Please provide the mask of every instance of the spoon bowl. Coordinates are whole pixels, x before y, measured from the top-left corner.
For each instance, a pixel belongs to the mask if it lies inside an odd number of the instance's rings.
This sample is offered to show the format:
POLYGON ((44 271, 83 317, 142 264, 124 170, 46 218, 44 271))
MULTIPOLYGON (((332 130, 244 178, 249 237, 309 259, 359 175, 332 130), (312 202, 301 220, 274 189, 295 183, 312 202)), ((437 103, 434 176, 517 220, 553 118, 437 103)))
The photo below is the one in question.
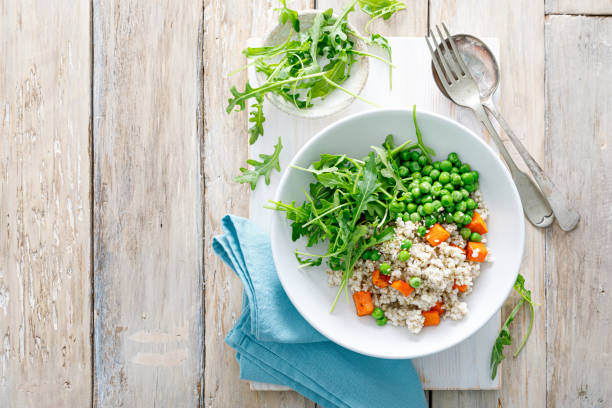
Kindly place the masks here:
MULTIPOLYGON (((452 36, 459 53, 463 58, 478 86, 481 99, 485 100, 490 98, 498 88, 500 80, 499 66, 492 52, 484 42, 477 38, 466 34, 458 34, 452 36)), ((432 61, 431 68, 434 79, 439 89, 446 97, 450 99, 441 83, 432 61)), ((449 43, 447 49, 451 49, 449 43)))

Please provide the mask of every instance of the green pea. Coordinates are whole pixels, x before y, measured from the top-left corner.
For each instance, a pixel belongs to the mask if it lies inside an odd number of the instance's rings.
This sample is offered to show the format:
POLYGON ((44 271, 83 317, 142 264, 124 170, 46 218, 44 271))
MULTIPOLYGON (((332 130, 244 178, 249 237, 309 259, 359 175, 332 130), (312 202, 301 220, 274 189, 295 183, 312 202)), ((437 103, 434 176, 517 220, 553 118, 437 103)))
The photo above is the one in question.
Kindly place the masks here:
POLYGON ((371 314, 373 318, 377 320, 383 318, 384 316, 384 311, 379 307, 375 307, 371 314))
POLYGON ((472 221, 472 216, 467 214, 464 217, 463 224, 467 225, 468 224, 472 221))
POLYGON ((362 259, 366 260, 371 259, 371 255, 372 255, 371 251, 367 250, 368 251, 364 251, 364 252, 361 257, 362 257, 362 259))
POLYGON ((410 240, 404 240, 403 242, 402 240, 401 248, 404 249, 410 249, 412 246, 412 241, 410 240))
POLYGON ((408 163, 408 167, 409 169, 412 173, 421 171, 421 167, 418 162, 414 161, 412 161, 408 163))
POLYGON ((423 205, 419 205, 417 209, 417 213, 422 216, 423 216, 427 215, 424 213, 424 209, 423 205))
POLYGON ((422 177, 421 173, 417 171, 417 172, 412 173, 411 176, 413 179, 414 180, 420 179, 422 177))
POLYGON ((432 165, 434 168, 435 169, 439 171, 440 169, 440 162, 438 161, 434 162, 433 161, 432 165))
POLYGON ((419 187, 415 187, 411 189, 411 193, 414 198, 419 197, 421 195, 421 191, 420 191, 419 187))
POLYGON ((404 178, 409 176, 410 172, 408 168, 404 166, 400 166, 399 169, 399 174, 401 178, 404 178))
POLYGON ((416 149, 411 151, 411 160, 413 161, 417 161, 420 156, 421 155, 420 150, 416 149))
POLYGON ((400 153, 400 157, 403 162, 407 162, 410 161, 411 157, 411 155, 409 150, 405 150, 400 153))
POLYGON ((419 184, 419 189, 421 193, 426 194, 430 192, 431 190, 431 184, 425 181, 424 181, 419 184))
POLYGON ((468 210, 472 210, 476 208, 476 202, 471 198, 467 198, 466 203, 467 208, 468 210))
POLYGON ((433 182, 432 178, 428 176, 424 176, 419 180, 422 182, 426 182, 430 184, 434 183, 433 182))
POLYGON ((431 162, 429 158, 425 155, 420 155, 418 159, 418 163, 423 167, 427 165, 431 162))
POLYGON ((418 223, 421 219, 421 215, 419 213, 415 212, 412 212, 410 216, 410 221, 414 223, 418 223))
POLYGON ((404 211, 405 209, 405 205, 403 202, 393 201, 389 204, 389 210, 393 213, 400 213, 404 211))
POLYGON ((452 199, 454 203, 457 203, 462 201, 463 200, 463 196, 460 191, 453 191, 452 194, 452 199))
POLYGON ((455 223, 462 223, 465 215, 464 213, 460 211, 456 211, 453 216, 453 219, 455 223))
POLYGON ((437 200, 435 200, 432 202, 433 208, 434 206, 434 211, 438 211, 442 206, 441 201, 437 200))
POLYGON ((455 186, 460 186, 462 185, 462 181, 461 176, 460 176, 457 174, 451 174, 451 183, 455 186))
POLYGON ((381 254, 376 250, 372 250, 372 252, 370 258, 371 260, 376 261, 380 260, 381 256, 381 254))
POLYGON ((469 197, 469 192, 464 188, 462 188, 458 191, 460 191, 462 195, 464 200, 467 200, 469 197))
POLYGON ((429 203, 430 203, 434 200, 433 199, 431 195, 426 195, 428 196, 422 196, 421 201, 422 204, 429 203))
POLYGON ((448 224, 450 224, 454 222, 454 218, 452 214, 450 212, 445 215, 445 222, 448 224))
POLYGON ((471 168, 469 164, 465 163, 464 163, 459 167, 459 171, 461 174, 468 173, 471 171, 471 168))
POLYGON ((437 180, 440 175, 441 174, 439 170, 434 168, 429 174, 429 175, 432 179, 433 180, 437 180))
POLYGON ((441 195, 442 187, 443 186, 439 185, 434 184, 433 186, 432 184, 432 191, 431 189, 432 195, 436 196, 440 196, 441 195))
POLYGON ((453 167, 450 171, 451 175, 454 174, 459 174, 459 169, 457 167, 453 167))
POLYGON ((377 319, 376 321, 377 325, 382 326, 386 325, 388 320, 386 317, 382 317, 381 319, 377 319))
POLYGON ((476 190, 475 183, 473 184, 466 184, 465 187, 466 190, 471 193, 472 192, 474 192, 476 190))
POLYGON ((425 219, 425 226, 428 228, 432 226, 436 223, 437 219, 434 215, 428 215, 425 219))
POLYGON ((451 195, 447 194, 446 194, 441 197, 441 202, 442 206, 446 208, 451 205, 453 204, 453 199, 451 195))
POLYGON ((425 226, 419 226, 417 230, 418 235, 422 237, 427 233, 427 230, 425 226))
POLYGON ((463 227, 463 228, 460 229, 460 235, 464 238, 462 239, 468 240, 471 234, 471 230, 468 228, 463 227))
POLYGON ((473 173, 472 174, 474 177, 474 181, 478 181, 479 177, 479 172, 475 170, 471 172, 473 173))
POLYGON ((406 192, 402 194, 403 199, 405 203, 411 203, 415 200, 410 192, 406 192))
POLYGON ((450 172, 453 166, 451 162, 447 160, 445 160, 440 163, 440 170, 443 172, 450 172))
POLYGON ((455 209, 458 211, 465 212, 467 209, 467 205, 465 201, 461 201, 456 204, 455 209))
POLYGON ((384 275, 389 275, 391 267, 389 263, 382 263, 379 267, 380 272, 384 275))
POLYGON ((455 205, 453 204, 450 205, 445 207, 445 209, 449 212, 453 212, 455 208, 455 205))
POLYGON ((469 240, 475 242, 481 242, 482 238, 482 237, 479 233, 475 232, 474 232, 472 233, 471 234, 469 240))
POLYGON ((431 165, 427 165, 423 167, 422 171, 421 171, 423 175, 429 176, 433 170, 433 166, 431 165))
POLYGON ((406 205, 406 211, 410 214, 416 211, 417 207, 417 205, 413 203, 410 203, 406 205))
POLYGON ((445 185, 449 183, 451 179, 450 177, 450 173, 446 172, 448 171, 445 171, 441 172, 438 178, 438 180, 441 184, 445 185))
POLYGON ((454 164, 459 162, 459 158, 457 153, 455 152, 450 152, 448 156, 448 161, 449 161, 454 164))
POLYGON ((474 182, 475 181, 472 173, 465 173, 461 175, 462 181, 466 184, 473 184, 474 182))
POLYGON ((410 278, 409 283, 415 289, 421 286, 422 282, 421 278, 416 276, 410 278))
POLYGON ((411 215, 407 212, 405 212, 401 214, 401 217, 404 222, 407 222, 409 219, 409 215, 411 215))
POLYGON ((402 250, 398 255, 398 259, 402 262, 403 262, 407 261, 410 257, 410 253, 408 251, 404 250, 402 250))
POLYGON ((429 214, 428 215, 433 213, 435 209, 433 205, 433 203, 425 203, 423 206, 423 212, 424 210, 425 214, 429 214))

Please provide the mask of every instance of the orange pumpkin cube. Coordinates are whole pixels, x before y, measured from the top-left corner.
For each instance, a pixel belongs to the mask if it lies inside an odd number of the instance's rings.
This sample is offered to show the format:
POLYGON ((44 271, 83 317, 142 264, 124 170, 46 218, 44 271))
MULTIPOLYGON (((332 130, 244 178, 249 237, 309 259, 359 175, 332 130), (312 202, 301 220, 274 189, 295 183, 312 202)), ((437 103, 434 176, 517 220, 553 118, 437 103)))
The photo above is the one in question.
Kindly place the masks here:
POLYGON ((478 242, 468 242, 467 247, 467 259, 471 261, 478 262, 484 262, 488 253, 486 246, 482 243, 478 242))
POLYGON ((398 281, 394 281, 391 285, 393 288, 397 290, 405 296, 409 296, 414 290, 414 288, 408 283, 402 280, 396 280, 398 281))
POLYGON ((467 290, 468 286, 469 285, 457 285, 455 280, 453 285, 453 289, 458 289, 458 291, 463 293, 464 292, 467 290))
POLYGON ((363 316, 371 314, 373 312, 374 308, 370 292, 366 291, 359 291, 354 293, 353 292, 353 297, 358 317, 359 316, 363 316))
POLYGON ((372 283, 376 286, 382 288, 388 287, 390 285, 389 280, 390 282, 390 275, 384 275, 380 273, 380 269, 379 271, 378 269, 373 272, 372 277, 372 283))
POLYGON ((434 326, 439 325, 440 321, 440 313, 437 311, 423 311, 422 314, 424 316, 425 320, 424 322, 424 326, 434 326))
POLYGON ((479 214, 475 211, 474 210, 472 219, 470 223, 465 226, 470 229, 473 233, 474 232, 478 233, 482 235, 487 233, 488 231, 486 223, 479 214))
POLYGON ((447 232, 440 224, 436 223, 430 229, 427 233, 425 237, 431 246, 436 246, 445 241, 450 237, 450 233, 447 232))

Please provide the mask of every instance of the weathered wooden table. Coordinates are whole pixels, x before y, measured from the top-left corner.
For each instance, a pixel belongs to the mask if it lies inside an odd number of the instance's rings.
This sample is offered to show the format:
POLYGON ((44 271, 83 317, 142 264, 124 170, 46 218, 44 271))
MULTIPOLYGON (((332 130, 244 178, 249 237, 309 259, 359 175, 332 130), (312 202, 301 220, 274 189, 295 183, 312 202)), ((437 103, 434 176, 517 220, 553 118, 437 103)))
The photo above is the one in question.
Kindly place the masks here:
MULTIPOLYGON (((244 82, 244 74, 227 79, 226 74, 245 62, 240 51, 248 37, 262 34, 275 22, 274 3, 263 0, 110 1, 66 1, 0 0, 0 407, 114 406, 313 407, 313 403, 292 392, 253 392, 239 378, 234 353, 222 340, 239 314, 242 288, 237 278, 212 255, 210 238, 220 231, 220 217, 228 212, 246 215, 248 189, 230 181, 247 157, 246 114, 225 115, 229 85, 244 82)), ((555 226, 545 232, 528 227, 523 270, 539 306, 534 333, 520 356, 505 363, 501 391, 430 392, 431 407, 603 407, 612 405, 612 333, 612 243, 612 21, 610 0, 407 0, 409 8, 387 23, 377 24, 376 29, 387 35, 424 35, 431 24, 445 20, 453 31, 500 38, 502 60, 502 110, 529 149, 579 208, 583 217, 578 229, 568 235, 555 226)), ((289 2, 295 8, 342 6, 338 0, 298 0, 289 2)), ((511 330, 516 339, 526 330, 527 316, 521 313, 511 330)), ((503 314, 517 300, 512 296, 503 314)))

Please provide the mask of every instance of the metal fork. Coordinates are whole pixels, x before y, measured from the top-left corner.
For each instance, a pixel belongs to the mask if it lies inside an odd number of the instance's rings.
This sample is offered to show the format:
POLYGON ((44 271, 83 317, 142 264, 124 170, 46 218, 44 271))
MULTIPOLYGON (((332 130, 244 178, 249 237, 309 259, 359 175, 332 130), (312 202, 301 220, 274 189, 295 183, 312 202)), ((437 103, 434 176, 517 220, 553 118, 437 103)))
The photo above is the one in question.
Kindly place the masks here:
POLYGON ((446 38, 442 35, 440 28, 436 26, 437 32, 441 40, 439 44, 432 29, 430 33, 435 47, 430 44, 430 38, 424 37, 431 53, 435 69, 448 96, 458 105, 471 108, 490 134, 507 164, 520 196, 525 215, 534 226, 543 228, 549 226, 554 220, 553 212, 548 202, 542 193, 528 175, 521 171, 514 162, 489 119, 480 100, 480 93, 477 85, 460 55, 445 25, 442 24, 446 34, 446 38))

